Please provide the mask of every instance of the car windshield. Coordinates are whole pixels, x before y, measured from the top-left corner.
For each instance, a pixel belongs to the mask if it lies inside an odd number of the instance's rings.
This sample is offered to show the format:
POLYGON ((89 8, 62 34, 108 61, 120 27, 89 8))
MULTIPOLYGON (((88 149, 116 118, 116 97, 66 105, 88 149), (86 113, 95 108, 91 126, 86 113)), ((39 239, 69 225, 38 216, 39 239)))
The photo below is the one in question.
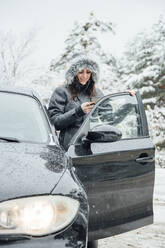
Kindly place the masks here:
POLYGON ((8 141, 13 140, 18 140, 24 142, 44 143, 48 142, 48 127, 44 116, 40 106, 38 102, 33 98, 29 96, 18 94, 12 93, 0 92, 0 136, 1 140, 8 138, 8 141))

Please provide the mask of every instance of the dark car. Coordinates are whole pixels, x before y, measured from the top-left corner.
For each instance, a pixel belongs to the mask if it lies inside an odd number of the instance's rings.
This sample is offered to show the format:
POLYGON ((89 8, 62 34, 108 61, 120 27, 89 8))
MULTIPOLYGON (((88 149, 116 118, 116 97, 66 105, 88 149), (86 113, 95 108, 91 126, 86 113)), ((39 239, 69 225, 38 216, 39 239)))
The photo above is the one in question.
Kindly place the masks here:
POLYGON ((56 133, 49 120, 46 109, 41 100, 33 91, 22 89, 8 89, 2 88, 0 92, 0 246, 14 248, 18 247, 33 248, 39 248, 86 247, 92 245, 91 241, 115 235, 153 223, 153 192, 155 171, 154 158, 154 147, 149 136, 145 112, 139 93, 132 97, 127 93, 119 93, 106 96, 97 102, 76 134, 71 141, 67 153, 60 147, 56 133))

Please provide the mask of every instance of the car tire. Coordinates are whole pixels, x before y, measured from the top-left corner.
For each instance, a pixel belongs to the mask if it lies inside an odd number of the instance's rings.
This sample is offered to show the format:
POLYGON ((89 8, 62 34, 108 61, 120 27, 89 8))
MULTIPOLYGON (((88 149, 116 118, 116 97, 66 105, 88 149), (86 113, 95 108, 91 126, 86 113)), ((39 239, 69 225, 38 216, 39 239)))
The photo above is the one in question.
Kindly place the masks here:
POLYGON ((88 245, 87 248, 98 248, 98 240, 94 240, 92 241, 88 241, 88 245))

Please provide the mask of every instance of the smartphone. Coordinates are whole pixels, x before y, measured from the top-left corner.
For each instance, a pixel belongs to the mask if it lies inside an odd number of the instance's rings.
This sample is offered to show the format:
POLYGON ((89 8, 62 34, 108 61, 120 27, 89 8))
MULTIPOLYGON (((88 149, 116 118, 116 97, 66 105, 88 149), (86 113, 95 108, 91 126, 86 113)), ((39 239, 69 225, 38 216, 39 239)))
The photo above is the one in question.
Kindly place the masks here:
POLYGON ((89 106, 96 105, 94 104, 96 103, 93 102, 89 103, 89 106))

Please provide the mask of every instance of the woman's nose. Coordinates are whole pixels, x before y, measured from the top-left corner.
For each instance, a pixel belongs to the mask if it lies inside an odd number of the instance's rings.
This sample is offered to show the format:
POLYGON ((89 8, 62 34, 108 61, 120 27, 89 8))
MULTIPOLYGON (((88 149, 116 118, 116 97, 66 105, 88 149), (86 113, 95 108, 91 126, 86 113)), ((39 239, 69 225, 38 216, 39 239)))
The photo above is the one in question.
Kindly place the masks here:
POLYGON ((83 78, 88 78, 88 74, 87 73, 83 73, 83 78))

